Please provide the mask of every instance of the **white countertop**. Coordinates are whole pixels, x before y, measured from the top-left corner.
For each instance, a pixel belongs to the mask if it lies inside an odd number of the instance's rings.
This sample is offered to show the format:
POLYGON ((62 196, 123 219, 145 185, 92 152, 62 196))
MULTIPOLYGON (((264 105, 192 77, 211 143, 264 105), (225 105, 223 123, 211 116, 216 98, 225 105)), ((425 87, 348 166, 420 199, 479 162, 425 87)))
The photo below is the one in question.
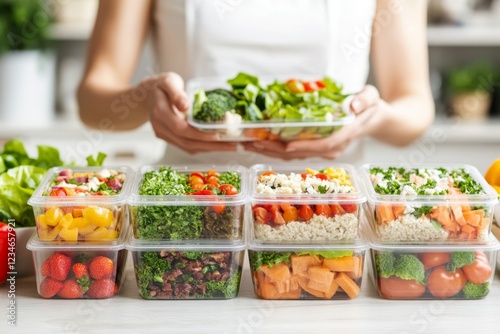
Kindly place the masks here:
MULTIPOLYGON (((38 296, 34 277, 20 278, 16 282, 17 327, 7 326, 6 316, 2 316, 0 322, 1 333, 182 333, 239 333, 303 333, 399 333, 498 333, 500 325, 497 319, 500 309, 500 279, 498 270, 489 295, 483 300, 390 301, 379 298, 371 280, 365 273, 360 296, 354 300, 268 301, 258 299, 254 294, 249 271, 245 267, 239 297, 229 300, 197 300, 181 301, 142 299, 138 294, 130 256, 128 257, 126 281, 120 293, 113 298, 101 300, 47 300, 38 296)), ((2 313, 6 314, 8 288, 5 284, 0 287, 0 302, 2 313)))

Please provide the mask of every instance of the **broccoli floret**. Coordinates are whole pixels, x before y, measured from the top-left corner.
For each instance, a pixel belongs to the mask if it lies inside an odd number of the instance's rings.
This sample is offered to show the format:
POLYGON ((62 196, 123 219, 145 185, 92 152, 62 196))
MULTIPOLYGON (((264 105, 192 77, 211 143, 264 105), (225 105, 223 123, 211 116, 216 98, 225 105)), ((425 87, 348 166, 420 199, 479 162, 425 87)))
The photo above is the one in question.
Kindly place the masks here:
POLYGON ((447 269, 453 272, 457 269, 463 267, 463 266, 472 264, 475 260, 475 252, 459 251, 459 252, 455 252, 451 254, 451 259, 449 265, 447 269))
POLYGON ((399 278, 407 280, 414 280, 420 283, 424 283, 425 279, 425 272, 423 263, 419 260, 416 256, 407 254, 403 254, 396 260, 394 268, 395 274, 399 278))
POLYGON ((221 89, 217 89, 210 91, 206 92, 206 99, 200 94, 195 100, 194 119, 207 122, 213 122, 220 121, 224 116, 226 112, 235 109, 237 100, 233 93, 227 90, 221 89), (200 109, 199 106, 200 104, 199 101, 203 101, 200 109))
POLYGON ((465 298, 470 299, 484 298, 488 293, 489 291, 489 283, 477 284, 467 282, 464 288, 463 287, 463 291, 465 298))
POLYGON ((388 278, 394 275, 395 271, 394 268, 396 260, 396 259, 392 252, 383 251, 385 252, 380 252, 376 255, 375 256, 375 262, 376 266, 379 276, 383 277, 384 278, 388 278))

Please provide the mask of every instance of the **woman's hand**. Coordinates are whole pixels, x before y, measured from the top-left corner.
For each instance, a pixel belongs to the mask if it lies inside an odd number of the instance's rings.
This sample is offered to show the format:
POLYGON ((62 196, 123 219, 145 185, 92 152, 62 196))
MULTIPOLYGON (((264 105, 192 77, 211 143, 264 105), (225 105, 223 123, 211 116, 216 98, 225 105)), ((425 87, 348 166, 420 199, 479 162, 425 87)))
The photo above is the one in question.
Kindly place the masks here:
POLYGON ((159 75, 156 79, 156 87, 151 99, 150 112, 150 121, 157 137, 163 139, 169 143, 178 147, 191 154, 212 151, 236 151, 236 143, 218 142, 219 138, 218 134, 208 134, 195 129, 188 124, 186 120, 185 113, 190 106, 190 102, 184 90, 184 81, 177 73, 165 73, 159 75))
POLYGON ((386 104, 380 98, 378 90, 373 86, 367 85, 361 92, 354 97, 350 104, 350 109, 356 116, 355 121, 341 128, 340 130, 325 138, 309 140, 299 140, 286 143, 277 141, 259 141, 244 143, 245 150, 254 152, 272 157, 280 158, 285 160, 298 159, 304 159, 312 157, 321 157, 327 159, 337 159, 349 145, 352 141, 366 134, 366 125, 372 117, 381 104, 386 104))

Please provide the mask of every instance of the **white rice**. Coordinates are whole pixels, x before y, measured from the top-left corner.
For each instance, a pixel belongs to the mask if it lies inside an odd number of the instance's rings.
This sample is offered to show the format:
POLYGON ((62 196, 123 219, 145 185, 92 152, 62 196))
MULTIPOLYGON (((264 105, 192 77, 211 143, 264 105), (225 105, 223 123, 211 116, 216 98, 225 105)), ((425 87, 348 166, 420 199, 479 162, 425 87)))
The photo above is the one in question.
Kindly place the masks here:
POLYGON ((398 217, 397 219, 382 225, 377 224, 377 233, 381 240, 386 241, 427 241, 446 240, 448 237, 448 233, 443 229, 438 229, 431 223, 430 219, 423 217, 419 218, 406 214, 398 217))
POLYGON ((329 218, 322 215, 314 215, 309 221, 305 222, 293 221, 277 227, 272 227, 266 224, 255 223, 255 236, 259 239, 271 241, 296 241, 319 240, 353 240, 357 237, 358 227, 358 219, 356 214, 348 213, 343 215, 339 215, 329 218))

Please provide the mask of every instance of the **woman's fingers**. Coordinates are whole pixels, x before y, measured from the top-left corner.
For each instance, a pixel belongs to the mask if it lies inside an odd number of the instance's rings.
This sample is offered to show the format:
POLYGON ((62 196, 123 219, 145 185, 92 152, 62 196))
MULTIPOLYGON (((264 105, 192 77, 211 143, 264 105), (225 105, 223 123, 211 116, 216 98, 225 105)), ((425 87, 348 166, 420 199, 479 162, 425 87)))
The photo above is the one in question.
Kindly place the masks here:
POLYGON ((184 90, 184 82, 182 78, 176 73, 169 72, 161 76, 158 87, 166 93, 171 104, 175 106, 178 110, 183 111, 187 111, 190 105, 187 95, 184 90))
POLYGON ((362 91, 354 97, 352 101, 350 106, 352 111, 357 114, 362 112, 366 109, 370 107, 374 106, 379 102, 380 98, 379 92, 374 86, 370 85, 366 85, 362 91))

